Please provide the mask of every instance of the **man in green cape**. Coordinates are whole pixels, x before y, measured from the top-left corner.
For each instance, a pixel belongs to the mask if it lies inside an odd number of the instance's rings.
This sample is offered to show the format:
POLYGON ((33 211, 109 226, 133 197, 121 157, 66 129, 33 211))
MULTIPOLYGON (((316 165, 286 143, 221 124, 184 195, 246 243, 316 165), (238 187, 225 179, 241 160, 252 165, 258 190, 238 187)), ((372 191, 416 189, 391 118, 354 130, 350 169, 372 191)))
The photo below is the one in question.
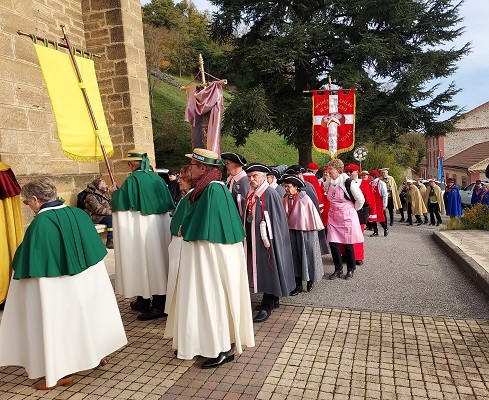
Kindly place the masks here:
POLYGON ((195 148, 193 153, 185 155, 191 159, 191 171, 195 187, 188 197, 190 205, 185 211, 185 215, 175 214, 178 219, 174 225, 174 232, 183 240, 173 240, 169 246, 170 272, 179 275, 168 279, 175 284, 171 302, 167 306, 168 317, 165 330, 165 337, 173 339, 173 344, 178 358, 190 360, 197 355, 209 358, 202 363, 202 368, 213 368, 234 359, 234 348, 240 355, 243 346, 254 347, 254 337, 250 297, 248 286, 245 256, 242 242, 245 234, 237 210, 230 192, 221 180, 222 176, 219 167, 222 163, 217 154, 209 150, 195 148))
POLYGON ((137 318, 144 321, 166 316, 164 311, 167 291, 168 265, 168 246, 171 240, 170 227, 170 212, 175 206, 166 183, 152 170, 146 153, 138 150, 131 150, 123 160, 127 161, 132 171, 120 188, 114 191, 112 195, 112 211, 114 231, 115 273, 115 285, 116 293, 121 294, 126 298, 138 297, 129 304, 133 310, 143 312, 137 318))

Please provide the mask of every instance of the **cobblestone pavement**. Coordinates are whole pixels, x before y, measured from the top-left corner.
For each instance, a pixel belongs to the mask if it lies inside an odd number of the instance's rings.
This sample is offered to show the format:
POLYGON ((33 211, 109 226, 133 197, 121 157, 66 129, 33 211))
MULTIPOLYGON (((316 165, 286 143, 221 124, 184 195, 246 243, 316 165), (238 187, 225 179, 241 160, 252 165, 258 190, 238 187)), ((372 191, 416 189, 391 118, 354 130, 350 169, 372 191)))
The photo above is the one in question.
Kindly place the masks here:
MULTIPOLYGON (((422 291, 416 288, 416 279, 404 284, 404 293, 397 293, 401 298, 410 300, 406 293, 422 296, 430 286, 425 286, 425 279, 433 283, 438 292, 425 294, 429 304, 423 309, 418 309, 419 299, 412 298, 412 313, 408 304, 397 310, 394 300, 390 300, 403 285, 390 288, 396 275, 385 277, 383 296, 372 298, 366 291, 372 290, 375 274, 385 275, 389 268, 373 261, 376 250, 390 256, 399 240, 409 242, 412 231, 420 236, 433 234, 426 227, 424 231, 394 225, 388 238, 366 238, 367 255, 365 268, 360 267, 352 281, 322 281, 313 292, 286 299, 267 321, 255 325, 256 346, 245 350, 235 361, 213 370, 201 370, 199 358, 189 361, 179 360, 174 356, 170 341, 163 338, 165 319, 147 322, 138 321, 129 306, 129 300, 117 297, 129 341, 127 346, 110 356, 110 362, 106 366, 75 374, 75 385, 44 392, 33 389, 34 380, 28 379, 24 369, 17 367, 0 367, 0 399, 31 399, 40 398, 67 399, 321 399, 489 399, 489 334, 488 301, 474 284, 454 266, 450 258, 431 241, 421 240, 428 248, 416 248, 421 252, 429 251, 434 261, 428 268, 414 257, 414 266, 400 261, 399 268, 413 268, 418 275, 422 291), (454 307, 445 309, 435 305, 431 299, 446 291, 448 296, 457 296, 454 307), (441 264, 443 276, 436 271, 422 271, 436 267, 441 264), (342 294, 353 304, 348 306, 338 297, 342 294), (457 298, 461 286, 466 299, 457 298), (444 278, 442 286, 435 280, 444 278), (463 310, 464 299, 469 310, 463 310)), ((480 238, 479 243, 488 243, 489 235, 480 238)), ((478 254, 476 258, 484 265, 484 258, 478 254)), ((258 297, 253 295, 253 306, 257 305, 258 297)), ((328 255, 324 261, 330 269, 328 255)))

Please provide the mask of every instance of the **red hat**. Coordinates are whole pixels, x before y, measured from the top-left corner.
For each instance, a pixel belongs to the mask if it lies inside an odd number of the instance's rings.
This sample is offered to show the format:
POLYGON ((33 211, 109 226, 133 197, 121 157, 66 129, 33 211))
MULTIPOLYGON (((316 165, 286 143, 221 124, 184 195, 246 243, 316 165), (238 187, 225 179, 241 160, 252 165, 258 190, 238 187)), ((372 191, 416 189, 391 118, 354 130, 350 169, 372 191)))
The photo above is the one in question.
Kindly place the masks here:
POLYGON ((448 177, 447 182, 454 182, 454 179, 453 178, 449 178, 448 177))
POLYGON ((322 171, 328 171, 328 166, 324 166, 322 169, 322 171))
POLYGON ((355 164, 349 164, 345 166, 344 169, 345 172, 356 171, 360 171, 360 166, 359 166, 355 164))
POLYGON ((370 170, 369 173, 370 175, 375 177, 379 177, 380 175, 378 171, 374 169, 370 170))
POLYGON ((315 163, 311 162, 313 163, 309 163, 307 167, 308 170, 319 170, 319 165, 315 163))

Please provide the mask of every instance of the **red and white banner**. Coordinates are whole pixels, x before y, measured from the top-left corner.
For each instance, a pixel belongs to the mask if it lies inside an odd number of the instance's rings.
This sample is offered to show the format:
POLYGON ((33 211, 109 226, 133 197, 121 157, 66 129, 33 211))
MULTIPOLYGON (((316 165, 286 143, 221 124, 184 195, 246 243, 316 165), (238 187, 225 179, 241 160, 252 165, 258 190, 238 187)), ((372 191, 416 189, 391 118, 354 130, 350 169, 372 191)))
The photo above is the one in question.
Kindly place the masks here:
POLYGON ((314 148, 320 152, 329 154, 331 158, 335 158, 339 154, 351 150, 354 146, 355 138, 354 134, 355 130, 355 89, 338 89, 336 90, 321 90, 313 91, 313 136, 312 140, 314 148))

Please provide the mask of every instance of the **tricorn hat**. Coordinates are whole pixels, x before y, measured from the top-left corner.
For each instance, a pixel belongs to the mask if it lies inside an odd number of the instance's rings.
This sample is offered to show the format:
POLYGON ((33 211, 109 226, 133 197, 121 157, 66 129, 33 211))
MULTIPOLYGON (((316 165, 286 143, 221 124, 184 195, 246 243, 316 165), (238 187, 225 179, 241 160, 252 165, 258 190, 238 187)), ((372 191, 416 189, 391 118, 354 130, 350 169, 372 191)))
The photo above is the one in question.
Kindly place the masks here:
POLYGON ((199 162, 204 164, 211 165, 221 166, 223 163, 218 154, 210 150, 199 148, 195 148, 191 154, 185 154, 186 157, 193 159, 199 162))
POLYGON ((267 173, 267 175, 270 171, 270 168, 260 163, 249 163, 251 164, 247 164, 247 165, 244 169, 246 173, 255 172, 255 171, 267 173))
POLYGON ((285 172, 287 174, 295 174, 304 173, 305 171, 305 169, 299 165, 292 165, 287 168, 285 172))
POLYGON ((231 152, 223 152, 225 153, 221 153, 221 158, 224 160, 228 160, 234 162, 243 166, 246 165, 246 160, 244 157, 237 153, 231 152))
POLYGON ((371 176, 378 177, 380 176, 379 171, 378 171, 374 169, 373 169, 369 171, 369 173, 371 176))
POLYGON ((288 182, 298 187, 298 188, 302 188, 306 186, 305 185, 304 181, 297 177, 293 175, 284 174, 278 181, 280 184, 283 183, 288 182))

